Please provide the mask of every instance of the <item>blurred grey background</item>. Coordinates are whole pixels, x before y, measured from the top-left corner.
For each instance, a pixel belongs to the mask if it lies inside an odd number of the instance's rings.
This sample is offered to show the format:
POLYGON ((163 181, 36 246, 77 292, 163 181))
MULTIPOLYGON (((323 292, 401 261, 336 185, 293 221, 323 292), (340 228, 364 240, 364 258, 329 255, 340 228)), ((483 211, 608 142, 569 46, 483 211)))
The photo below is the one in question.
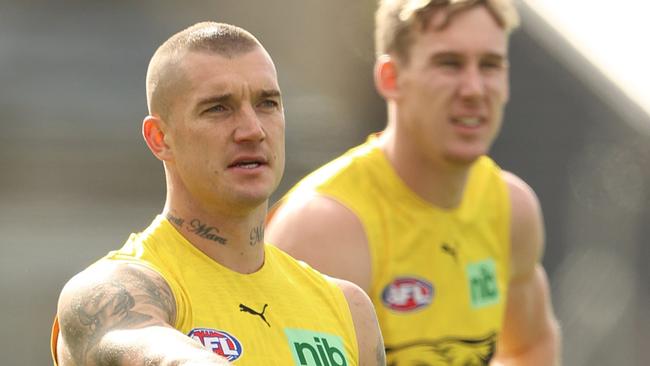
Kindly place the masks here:
MULTIPOLYGON (((0 0, 0 341, 1 365, 51 365, 48 341, 58 293, 68 278, 108 251, 121 245, 130 233, 144 228, 163 207, 164 181, 161 165, 148 151, 140 135, 140 123, 146 112, 144 77, 148 59, 158 45, 176 31, 200 20, 216 20, 240 25, 257 35, 275 59, 285 100, 287 127, 287 171, 275 199, 306 173, 363 140, 367 134, 384 126, 384 105, 373 89, 371 70, 373 61, 372 31, 375 0, 317 0, 119 1, 88 1, 0 0)), ((550 278, 555 308, 563 327, 565 365, 650 365, 650 338, 648 274, 650 219, 648 191, 650 151, 650 118, 528 8, 522 5, 523 27, 512 37, 512 95, 503 132, 491 154, 502 166, 522 176, 538 193, 546 216, 547 246, 544 262, 550 278)))

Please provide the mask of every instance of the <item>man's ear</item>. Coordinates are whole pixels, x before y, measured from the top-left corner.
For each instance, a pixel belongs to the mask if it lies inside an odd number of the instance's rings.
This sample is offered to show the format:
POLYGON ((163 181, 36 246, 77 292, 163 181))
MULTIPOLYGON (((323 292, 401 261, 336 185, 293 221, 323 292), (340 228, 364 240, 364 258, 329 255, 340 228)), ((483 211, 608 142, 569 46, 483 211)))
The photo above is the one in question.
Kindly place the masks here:
POLYGON ((160 117, 148 115, 144 118, 142 126, 142 134, 147 145, 151 151, 159 160, 164 161, 171 160, 173 156, 172 152, 165 139, 165 126, 164 122, 160 117))
POLYGON ((385 54, 378 57, 375 63, 374 72, 374 79, 376 88, 378 92, 384 99, 388 100, 395 99, 398 95, 399 91, 397 78, 398 76, 398 66, 396 60, 389 55, 385 54))

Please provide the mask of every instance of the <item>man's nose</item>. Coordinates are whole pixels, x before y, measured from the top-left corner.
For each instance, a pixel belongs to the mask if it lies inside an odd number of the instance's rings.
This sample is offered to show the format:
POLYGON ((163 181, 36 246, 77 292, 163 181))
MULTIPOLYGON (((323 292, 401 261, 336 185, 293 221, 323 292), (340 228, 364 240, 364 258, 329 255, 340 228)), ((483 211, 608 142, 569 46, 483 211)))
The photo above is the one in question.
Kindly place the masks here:
POLYGON ((480 70, 478 66, 474 65, 466 67, 461 74, 461 78, 459 88, 459 94, 464 98, 475 98, 482 97, 485 93, 485 82, 480 70))
POLYGON ((264 141, 266 134, 263 128, 262 122, 253 106, 248 104, 242 106, 239 115, 236 128, 235 127, 234 135, 235 141, 239 142, 254 141, 264 141))

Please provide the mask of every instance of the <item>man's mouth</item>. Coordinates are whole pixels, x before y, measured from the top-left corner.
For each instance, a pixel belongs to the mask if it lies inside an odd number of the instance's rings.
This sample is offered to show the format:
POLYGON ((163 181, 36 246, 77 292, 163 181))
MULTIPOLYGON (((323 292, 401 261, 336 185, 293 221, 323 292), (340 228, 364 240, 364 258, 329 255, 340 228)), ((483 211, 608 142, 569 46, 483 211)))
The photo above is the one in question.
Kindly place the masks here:
POLYGON ((483 120, 479 117, 461 117, 457 118, 452 118, 452 123, 455 124, 467 127, 475 127, 480 125, 482 121, 483 120))
POLYGON ((244 162, 239 162, 232 165, 230 166, 232 167, 236 167, 246 169, 253 169, 258 167, 262 165, 260 162, 252 161, 242 161, 244 162))
POLYGON ((261 158, 242 158, 236 160, 231 164, 227 167, 231 168, 252 169, 254 169, 267 164, 265 160, 261 158))

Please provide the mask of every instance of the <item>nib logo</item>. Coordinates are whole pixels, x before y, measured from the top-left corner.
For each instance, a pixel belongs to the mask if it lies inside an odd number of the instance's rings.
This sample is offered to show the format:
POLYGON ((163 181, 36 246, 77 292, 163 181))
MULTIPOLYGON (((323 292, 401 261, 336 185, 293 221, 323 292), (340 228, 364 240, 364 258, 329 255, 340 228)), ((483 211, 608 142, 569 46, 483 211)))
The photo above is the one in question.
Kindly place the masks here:
POLYGON ((471 302, 473 308, 480 308, 499 303, 500 299, 499 293, 498 280, 495 261, 492 258, 481 261, 468 264, 466 268, 471 302))
POLYGON ((298 329, 285 329, 285 333, 288 339, 289 345, 294 358, 295 364, 301 366, 347 366, 348 363, 343 344, 340 337, 334 335, 298 329))

